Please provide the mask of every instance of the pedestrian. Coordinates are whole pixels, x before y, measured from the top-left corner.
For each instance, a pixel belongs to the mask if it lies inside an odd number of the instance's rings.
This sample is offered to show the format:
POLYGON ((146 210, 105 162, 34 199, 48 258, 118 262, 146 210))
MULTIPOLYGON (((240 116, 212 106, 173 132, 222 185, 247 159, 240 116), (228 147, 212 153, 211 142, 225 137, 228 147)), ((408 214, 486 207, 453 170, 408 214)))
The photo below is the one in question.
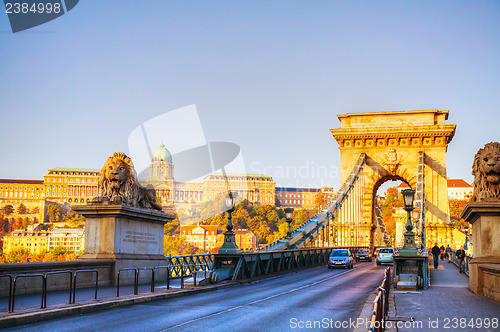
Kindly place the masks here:
POLYGON ((438 261, 440 253, 441 252, 439 246, 438 248, 437 242, 436 242, 431 250, 432 256, 433 254, 434 269, 437 269, 438 267, 438 261))
POLYGON ((440 248, 440 259, 442 260, 444 259, 445 249, 443 244, 440 248))
POLYGON ((461 246, 459 250, 457 250, 455 254, 456 254, 456 258, 458 259, 459 265, 459 273, 463 273, 464 271, 465 266, 464 262, 465 256, 465 252, 463 248, 463 246, 461 246))
POLYGON ((450 263, 450 259, 452 251, 451 247, 448 244, 447 247, 445 249, 445 258, 447 258, 448 263, 450 263))

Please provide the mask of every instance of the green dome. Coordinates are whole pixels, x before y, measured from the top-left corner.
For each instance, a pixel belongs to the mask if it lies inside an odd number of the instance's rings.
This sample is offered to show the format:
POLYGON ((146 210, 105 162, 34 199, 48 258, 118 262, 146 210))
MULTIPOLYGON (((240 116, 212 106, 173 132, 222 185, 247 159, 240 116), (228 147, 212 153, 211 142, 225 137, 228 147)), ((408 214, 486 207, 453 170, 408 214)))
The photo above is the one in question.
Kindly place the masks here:
POLYGON ((157 149, 153 154, 152 161, 161 161, 172 162, 172 157, 169 151, 165 148, 163 144, 161 144, 160 148, 157 149))

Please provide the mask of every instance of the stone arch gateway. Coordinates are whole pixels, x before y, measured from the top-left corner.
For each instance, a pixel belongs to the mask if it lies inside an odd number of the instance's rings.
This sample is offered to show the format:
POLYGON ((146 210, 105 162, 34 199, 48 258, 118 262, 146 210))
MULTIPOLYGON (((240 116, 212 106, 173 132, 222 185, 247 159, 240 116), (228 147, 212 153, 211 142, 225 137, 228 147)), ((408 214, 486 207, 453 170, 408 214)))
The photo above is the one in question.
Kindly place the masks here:
POLYGON ((402 180, 415 190, 419 181, 419 164, 424 166, 420 182, 423 186, 425 195, 426 246, 435 242, 451 244, 451 232, 447 189, 446 156, 447 148, 455 133, 456 125, 444 123, 448 119, 449 110, 416 110, 414 111, 395 111, 352 113, 338 115, 341 124, 339 128, 330 130, 338 143, 341 155, 341 183, 345 182, 361 153, 366 153, 366 161, 364 167, 364 189, 361 194, 362 204, 359 213, 362 232, 370 238, 370 247, 381 244, 376 234, 374 207, 376 191, 383 182, 394 179, 402 180))

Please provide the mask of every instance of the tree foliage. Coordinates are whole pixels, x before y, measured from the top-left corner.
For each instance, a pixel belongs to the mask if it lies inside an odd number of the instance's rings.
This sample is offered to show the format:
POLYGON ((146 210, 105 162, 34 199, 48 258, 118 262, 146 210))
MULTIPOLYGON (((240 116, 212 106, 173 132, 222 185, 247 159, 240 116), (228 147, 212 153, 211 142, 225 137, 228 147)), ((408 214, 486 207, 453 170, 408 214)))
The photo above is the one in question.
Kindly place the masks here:
POLYGON ((3 253, 0 257, 0 263, 13 263, 36 262, 63 261, 76 260, 77 256, 73 251, 68 248, 64 247, 57 247, 49 251, 44 251, 40 253, 31 253, 28 249, 24 248, 20 248, 14 249, 8 252, 3 253))
POLYGON ((60 217, 60 211, 59 207, 55 204, 48 205, 46 213, 49 218, 49 221, 52 223, 59 221, 60 217))
POLYGON ((461 213, 468 201, 469 200, 450 199, 449 202, 449 207, 450 217, 457 218, 459 219, 461 213))
POLYGON ((169 255, 174 256, 182 255, 199 254, 203 254, 204 252, 191 244, 187 243, 184 236, 164 236, 164 255, 169 256, 169 255))
POLYGON ((26 206, 22 203, 21 203, 18 208, 17 210, 18 214, 24 214, 28 213, 28 210, 26 206))
POLYGON ((396 226, 395 219, 393 215, 395 208, 404 206, 402 195, 398 195, 397 187, 392 187, 387 189, 386 196, 384 200, 380 202, 381 212, 382 210, 382 216, 386 231, 391 238, 395 238, 396 234, 396 226))
MULTIPOLYGON (((286 235, 287 225, 285 218, 285 214, 283 209, 279 207, 268 205, 254 205, 247 200, 244 200, 236 204, 232 217, 233 225, 235 229, 248 229, 257 235, 258 239, 258 243, 263 244, 270 243, 286 235)), ((299 227, 304 223, 308 221, 312 215, 312 211, 303 209, 294 210, 293 219, 291 226, 293 229, 299 227)), ((227 219, 227 213, 220 213, 215 216, 202 221, 201 224, 208 225, 217 225, 219 229, 225 230, 227 219)), ((218 206, 219 203, 215 202, 214 205, 218 206)))
POLYGON ((165 236, 173 236, 179 232, 180 223, 178 218, 175 218, 173 221, 164 225, 164 232, 165 236))
POLYGON ((62 222, 65 222, 64 228, 84 228, 85 224, 85 218, 82 216, 73 211, 69 211, 71 212, 64 214, 62 218, 62 222))
POLYGON ((14 212, 14 209, 12 205, 8 204, 4 206, 3 210, 3 214, 6 216, 8 216, 14 212))

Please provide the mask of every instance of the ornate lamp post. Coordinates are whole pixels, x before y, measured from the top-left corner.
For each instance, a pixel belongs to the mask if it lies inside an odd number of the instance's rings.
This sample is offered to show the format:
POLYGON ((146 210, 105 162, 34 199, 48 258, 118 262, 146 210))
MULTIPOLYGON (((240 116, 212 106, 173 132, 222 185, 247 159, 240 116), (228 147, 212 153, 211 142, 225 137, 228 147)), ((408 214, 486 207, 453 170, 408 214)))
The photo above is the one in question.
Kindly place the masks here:
POLYGON ((412 231, 413 227, 411 215, 411 211, 414 209, 413 204, 414 196, 416 191, 412 189, 403 189, 402 193, 404 201, 404 208, 407 212, 407 220, 405 226, 406 230, 407 230, 404 234, 404 245, 399 254, 401 256, 413 256, 417 254, 417 249, 415 245, 415 235, 412 231))
POLYGON ((286 221, 288 224, 287 234, 286 237, 287 239, 291 239, 292 237, 292 233, 290 225, 293 220, 293 213, 294 209, 290 207, 284 208, 286 221))
POLYGON ((235 199, 232 193, 233 192, 229 192, 225 199, 225 207, 228 214, 228 218, 226 228, 227 230, 224 234, 224 243, 219 250, 218 253, 227 254, 235 254, 240 253, 240 249, 237 247, 235 239, 235 233, 231 230, 233 230, 233 225, 232 221, 231 214, 234 210, 234 205, 235 199))

